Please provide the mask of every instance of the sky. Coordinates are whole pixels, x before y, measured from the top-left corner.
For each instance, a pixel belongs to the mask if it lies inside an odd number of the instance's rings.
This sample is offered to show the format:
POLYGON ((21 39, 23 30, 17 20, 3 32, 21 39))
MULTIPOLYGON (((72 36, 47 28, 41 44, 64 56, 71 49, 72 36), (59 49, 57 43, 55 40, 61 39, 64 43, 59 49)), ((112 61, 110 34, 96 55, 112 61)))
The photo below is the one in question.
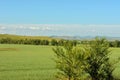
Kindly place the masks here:
POLYGON ((8 34, 27 35, 48 36, 56 35, 65 36, 111 36, 120 37, 120 9, 120 4, 119 6, 120 0, 0 0, 0 33, 4 34, 8 34))

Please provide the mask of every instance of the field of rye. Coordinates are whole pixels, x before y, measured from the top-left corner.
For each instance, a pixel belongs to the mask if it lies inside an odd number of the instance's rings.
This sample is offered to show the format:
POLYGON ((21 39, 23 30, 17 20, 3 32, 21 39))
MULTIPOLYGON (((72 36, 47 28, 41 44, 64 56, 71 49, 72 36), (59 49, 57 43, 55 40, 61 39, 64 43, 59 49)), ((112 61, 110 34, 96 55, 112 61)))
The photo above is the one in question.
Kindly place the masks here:
MULTIPOLYGON (((6 44, 0 44, 0 80, 56 80, 55 77, 55 75, 57 71, 55 68, 55 64, 53 59, 54 57, 54 52, 52 50, 53 47, 51 46, 43 46, 27 45, 22 45, 6 44)), ((115 61, 119 56, 120 58, 120 48, 111 48, 111 52, 110 59, 111 63, 115 61)), ((113 73, 113 76, 119 78, 120 80, 120 63, 119 63, 115 66, 117 66, 113 73)))

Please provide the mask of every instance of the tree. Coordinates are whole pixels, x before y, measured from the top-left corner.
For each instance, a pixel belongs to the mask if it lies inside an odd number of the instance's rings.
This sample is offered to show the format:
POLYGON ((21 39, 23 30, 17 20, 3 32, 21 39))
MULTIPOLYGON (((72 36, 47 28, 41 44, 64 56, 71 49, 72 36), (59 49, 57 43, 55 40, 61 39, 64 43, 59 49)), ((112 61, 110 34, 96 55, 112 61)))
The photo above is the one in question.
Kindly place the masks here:
POLYGON ((49 41, 47 40, 42 40, 41 43, 42 41, 42 45, 49 45, 49 41))
POLYGON ((110 41, 109 44, 110 47, 120 47, 120 41, 118 40, 114 40, 116 41, 110 41))
POLYGON ((120 41, 118 40, 113 41, 115 42, 116 46, 114 47, 120 47, 120 41))
POLYGON ((36 45, 40 45, 41 41, 42 40, 36 39, 34 41, 33 39, 33 44, 36 45))
POLYGON ((58 45, 61 46, 63 46, 65 41, 65 40, 62 39, 58 41, 58 45))
POLYGON ((87 51, 90 55, 86 60, 87 67, 85 69, 86 72, 89 73, 89 74, 92 78, 92 80, 113 80, 112 73, 112 71, 115 69, 111 66, 113 65, 110 65, 109 60, 109 56, 108 56, 110 51, 109 50, 109 44, 107 40, 106 39, 102 39, 96 38, 90 45, 89 51, 88 49, 87 51))
POLYGON ((76 46, 78 42, 77 40, 74 40, 72 41, 74 46, 76 46))
POLYGON ((57 77, 63 80, 65 79, 66 80, 81 80, 81 75, 82 77, 85 73, 82 68, 84 67, 82 64, 82 59, 83 61, 86 57, 87 58, 85 54, 85 53, 84 49, 81 48, 74 45, 73 46, 73 42, 69 41, 65 42, 63 47, 57 47, 52 50, 54 51, 56 55, 56 59, 55 60, 57 69, 59 69, 59 71, 57 75, 57 77))
POLYGON ((58 45, 58 44, 57 40, 53 39, 51 41, 51 45, 54 45, 52 46, 58 45))
MULTIPOLYGON (((87 80, 91 79, 92 80, 115 80, 112 75, 112 73, 115 68, 111 63, 110 65, 109 58, 110 53, 109 48, 109 43, 106 39, 102 38, 96 38, 96 39, 92 41, 88 44, 85 46, 80 46, 80 47, 76 45, 74 45, 72 41, 66 41, 63 46, 59 47, 59 46, 53 49, 56 55, 56 57, 55 61, 57 65, 57 69, 59 69, 58 76, 60 78, 63 80, 84 80, 84 79, 87 80), (83 79, 82 76, 85 76, 87 73, 87 76, 83 79)), ((116 62, 114 64, 118 62, 116 60, 116 62)))

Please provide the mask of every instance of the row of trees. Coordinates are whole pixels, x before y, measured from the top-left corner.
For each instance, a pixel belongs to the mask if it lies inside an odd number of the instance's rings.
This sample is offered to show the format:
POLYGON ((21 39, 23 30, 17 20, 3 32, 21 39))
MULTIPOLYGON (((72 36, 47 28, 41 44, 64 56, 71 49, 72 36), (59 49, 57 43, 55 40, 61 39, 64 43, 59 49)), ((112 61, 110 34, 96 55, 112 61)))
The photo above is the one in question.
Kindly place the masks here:
MULTIPOLYGON (((58 40, 54 39, 50 40, 46 40, 36 39, 26 39, 28 38, 23 39, 19 39, 5 38, 0 38, 0 44, 24 44, 37 45, 54 45, 52 46, 58 45, 62 46, 67 40, 62 40, 64 39, 58 40)), ((78 40, 71 40, 74 45, 79 44, 88 44, 92 43, 92 40, 88 41, 89 40, 76 41, 78 40)), ((109 46, 112 47, 120 47, 120 41, 118 40, 114 40, 116 41, 109 41, 109 46)))
POLYGON ((120 41, 118 40, 114 40, 116 41, 110 41, 109 43, 110 47, 120 47, 120 41))
MULTIPOLYGON (((101 39, 97 38, 90 43, 85 46, 81 47, 83 46, 73 45, 74 44, 70 41, 68 41, 62 46, 58 46, 52 50, 56 53, 55 54, 56 58, 55 59, 57 69, 59 69, 59 70, 56 76, 58 78, 61 80, 115 80, 113 76, 112 75, 113 70, 115 69, 114 65, 109 62, 109 53, 110 55, 109 46, 109 42, 105 39, 101 39)), ((117 63, 116 61, 114 64, 117 63)))
MULTIPOLYGON (((116 41, 108 41, 109 45, 109 47, 120 47, 120 41, 118 40, 114 40, 116 41)), ((86 40, 84 40, 79 43, 81 44, 89 44, 93 42, 93 40, 88 40, 90 41, 86 40)))
MULTIPOLYGON (((34 39, 18 39, 4 38, 0 38, 0 44, 24 44, 37 45, 54 45, 52 46, 58 45, 62 46, 66 41, 67 40, 58 40, 54 39, 50 40, 46 40, 34 39)), ((74 40, 72 41, 75 46, 77 43, 77 42, 78 41, 74 40)))
POLYGON ((49 41, 48 40, 44 40, 34 39, 17 39, 5 38, 1 38, 0 41, 1 44, 25 44, 38 45, 49 45, 49 41))

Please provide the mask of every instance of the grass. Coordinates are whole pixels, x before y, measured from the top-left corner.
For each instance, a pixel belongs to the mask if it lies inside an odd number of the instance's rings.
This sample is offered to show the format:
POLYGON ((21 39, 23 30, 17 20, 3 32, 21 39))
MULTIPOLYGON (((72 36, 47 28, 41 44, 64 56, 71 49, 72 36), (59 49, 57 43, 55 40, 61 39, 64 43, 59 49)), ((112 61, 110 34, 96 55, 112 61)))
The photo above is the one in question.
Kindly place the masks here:
POLYGON ((20 45, 15 45, 3 44, 5 45, 0 45, 0 80, 54 80, 54 75, 56 70, 55 68, 55 64, 53 60, 52 61, 53 56, 52 47, 48 46, 42 46, 20 45))
MULTIPOLYGON (((51 46, 43 46, 27 45, 20 45, 4 44, 0 44, 0 80, 55 80, 54 75, 56 73, 55 64, 53 60, 54 54, 51 46)), ((111 48, 112 51, 110 56, 110 60, 111 62, 115 62, 120 56, 120 48, 111 48)), ((113 73, 114 77, 120 79, 120 63, 119 63, 115 66, 117 66, 114 72, 113 73)))
POLYGON ((114 71, 113 72, 113 76, 119 80, 120 80, 120 48, 111 48, 112 51, 111 52, 112 54, 110 56, 110 60, 113 64, 113 62, 117 62, 119 59, 119 62, 114 66, 116 67, 114 71))

